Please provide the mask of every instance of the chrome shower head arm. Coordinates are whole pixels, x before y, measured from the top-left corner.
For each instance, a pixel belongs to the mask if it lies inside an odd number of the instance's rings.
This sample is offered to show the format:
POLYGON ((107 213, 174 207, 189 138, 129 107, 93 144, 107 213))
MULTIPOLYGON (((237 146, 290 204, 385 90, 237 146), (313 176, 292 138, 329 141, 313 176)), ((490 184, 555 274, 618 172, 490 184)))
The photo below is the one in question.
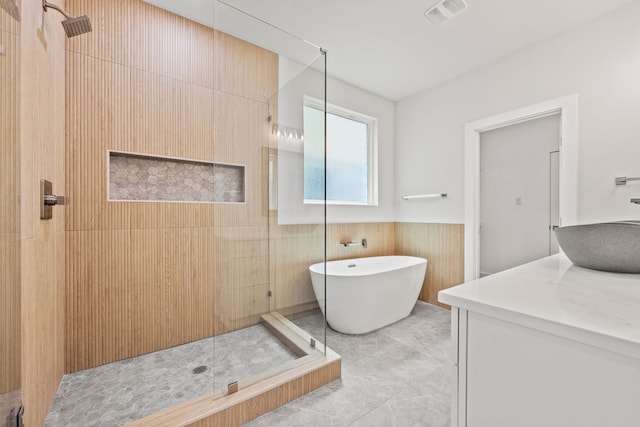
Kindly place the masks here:
POLYGON ((66 19, 70 19, 72 18, 65 10, 58 6, 54 4, 48 3, 47 0, 42 0, 42 5, 45 12, 46 12, 48 8, 54 9, 55 10, 59 12, 63 15, 64 15, 66 19))
POLYGON ((68 38, 93 31, 90 20, 88 16, 73 17, 64 10, 64 9, 57 5, 49 3, 45 0, 42 0, 42 5, 45 12, 47 12, 49 7, 61 13, 66 19, 61 21, 63 27, 68 38))

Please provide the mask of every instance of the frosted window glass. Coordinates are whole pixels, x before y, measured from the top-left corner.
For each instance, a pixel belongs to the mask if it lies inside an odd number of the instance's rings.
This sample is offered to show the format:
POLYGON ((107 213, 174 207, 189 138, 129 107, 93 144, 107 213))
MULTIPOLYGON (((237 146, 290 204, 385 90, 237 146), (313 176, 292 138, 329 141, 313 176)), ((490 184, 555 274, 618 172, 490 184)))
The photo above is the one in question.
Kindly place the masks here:
MULTIPOLYGON (((341 202, 369 203, 370 153, 369 140, 369 124, 334 114, 327 113, 327 200, 341 202)), ((304 106, 304 199, 309 200, 324 200, 323 117, 323 112, 313 107, 304 106)))

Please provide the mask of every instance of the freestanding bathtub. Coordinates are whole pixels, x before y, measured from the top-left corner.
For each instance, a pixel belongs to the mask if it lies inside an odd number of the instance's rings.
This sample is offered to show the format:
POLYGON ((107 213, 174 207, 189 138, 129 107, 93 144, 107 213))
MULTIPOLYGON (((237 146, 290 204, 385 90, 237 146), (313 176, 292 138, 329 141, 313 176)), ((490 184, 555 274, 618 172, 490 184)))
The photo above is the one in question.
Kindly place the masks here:
POLYGON ((330 327, 336 331, 348 334, 362 334, 373 331, 407 317, 415 305, 423 283, 427 266, 427 259, 408 256, 380 256, 327 262, 326 299, 326 314, 325 312, 324 263, 318 263, 309 267, 315 296, 330 327))

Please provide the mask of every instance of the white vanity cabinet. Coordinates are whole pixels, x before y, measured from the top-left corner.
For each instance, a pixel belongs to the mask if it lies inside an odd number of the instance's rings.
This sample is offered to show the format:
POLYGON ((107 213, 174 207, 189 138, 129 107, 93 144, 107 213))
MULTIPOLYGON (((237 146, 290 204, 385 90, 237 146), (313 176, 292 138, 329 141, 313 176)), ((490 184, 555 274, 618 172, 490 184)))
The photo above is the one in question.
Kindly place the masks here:
POLYGON ((453 387, 452 426, 459 427, 640 427, 640 275, 626 275, 598 272, 575 267, 561 254, 539 261, 440 292, 438 300, 452 306, 452 343, 453 387))

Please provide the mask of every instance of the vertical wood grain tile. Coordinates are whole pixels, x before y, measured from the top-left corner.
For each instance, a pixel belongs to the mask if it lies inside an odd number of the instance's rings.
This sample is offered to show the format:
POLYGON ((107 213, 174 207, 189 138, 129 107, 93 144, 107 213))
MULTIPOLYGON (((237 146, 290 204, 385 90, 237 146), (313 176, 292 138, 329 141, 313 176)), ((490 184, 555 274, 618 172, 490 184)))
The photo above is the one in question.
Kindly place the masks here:
POLYGON ((132 19, 132 7, 138 1, 124 0, 110 0, 106 1, 86 0, 66 0, 67 11, 73 16, 87 15, 91 20, 92 32, 84 36, 74 37, 67 40, 67 50, 76 53, 121 65, 129 66, 134 52, 130 48, 132 41, 131 31, 132 19))
POLYGON ((69 205, 65 207, 68 230, 120 229, 129 227, 129 206, 125 203, 107 201, 108 192, 107 175, 108 149, 126 151, 130 150, 130 71, 126 67, 84 55, 67 52, 67 93, 66 184, 66 194, 70 199, 69 205))
POLYGON ((129 272, 134 271, 130 247, 130 232, 126 230, 97 230, 93 231, 67 231, 66 243, 67 247, 66 330, 66 372, 73 372, 106 363, 133 355, 134 337, 132 326, 132 318, 135 314, 129 272))
POLYGON ((128 48, 131 53, 131 64, 134 68, 161 76, 186 82, 188 81, 190 64, 190 49, 194 24, 190 21, 177 15, 142 1, 131 1, 131 42, 128 48))
POLYGON ((133 69, 132 74, 132 109, 131 116, 136 125, 132 129, 131 151, 138 153, 172 157, 186 158, 189 142, 187 138, 189 94, 189 85, 181 81, 144 71, 133 69))
POLYGON ((0 234, 0 258, 3 264, 0 270, 0 309, 0 365, 0 395, 20 388, 21 380, 20 321, 21 317, 20 278, 20 242, 18 233, 8 234, 0 234))
POLYGON ((186 327, 184 322, 188 322, 189 306, 192 300, 192 290, 189 282, 190 274, 190 230, 185 228, 173 228, 171 229, 144 229, 131 231, 131 262, 134 267, 130 269, 129 279, 133 300, 132 307, 135 314, 132 327, 134 334, 134 355, 142 354, 183 343, 186 327))
POLYGON ((225 33, 216 32, 215 39, 215 65, 216 73, 215 88, 223 92, 264 102, 277 93, 278 87, 277 71, 278 67, 278 59, 277 55, 225 33))
POLYGON ((215 274, 215 260, 217 256, 214 245, 214 227, 205 227, 197 228, 190 228, 191 236, 191 247, 190 266, 191 270, 190 285, 192 289, 191 298, 189 304, 191 328, 191 335, 184 338, 189 341, 213 336, 215 332, 214 326, 215 314, 215 293, 217 278, 215 274))
POLYGON ((412 223, 396 223, 396 229, 397 234, 396 241, 396 253, 402 255, 409 255, 422 257, 427 259, 427 272, 419 299, 429 303, 447 307, 436 300, 438 291, 460 284, 464 282, 464 224, 434 224, 412 223))

